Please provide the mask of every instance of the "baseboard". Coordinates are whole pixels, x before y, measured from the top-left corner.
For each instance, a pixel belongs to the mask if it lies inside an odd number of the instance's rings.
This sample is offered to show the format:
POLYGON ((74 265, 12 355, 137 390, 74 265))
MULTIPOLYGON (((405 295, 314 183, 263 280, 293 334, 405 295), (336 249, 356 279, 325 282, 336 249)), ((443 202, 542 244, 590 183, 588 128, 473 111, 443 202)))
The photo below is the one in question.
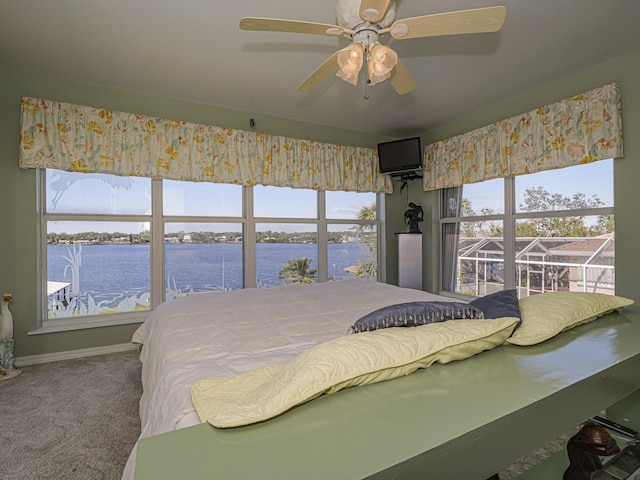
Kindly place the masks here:
POLYGON ((139 346, 131 343, 121 344, 90 348, 44 354, 19 357, 16 357, 14 362, 16 367, 21 367, 25 366, 52 362, 86 357, 105 354, 122 352, 132 350, 137 350, 139 346))

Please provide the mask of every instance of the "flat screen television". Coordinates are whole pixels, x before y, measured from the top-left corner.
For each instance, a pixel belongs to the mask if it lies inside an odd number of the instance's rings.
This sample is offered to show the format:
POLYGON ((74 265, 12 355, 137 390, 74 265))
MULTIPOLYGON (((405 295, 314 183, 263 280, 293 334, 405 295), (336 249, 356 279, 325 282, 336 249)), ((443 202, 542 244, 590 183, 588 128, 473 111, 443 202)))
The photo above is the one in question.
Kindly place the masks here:
POLYGON ((422 168, 422 154, 420 137, 415 137, 404 139, 381 143, 377 145, 378 150, 379 168, 381 173, 392 174, 401 174, 417 170, 422 168))

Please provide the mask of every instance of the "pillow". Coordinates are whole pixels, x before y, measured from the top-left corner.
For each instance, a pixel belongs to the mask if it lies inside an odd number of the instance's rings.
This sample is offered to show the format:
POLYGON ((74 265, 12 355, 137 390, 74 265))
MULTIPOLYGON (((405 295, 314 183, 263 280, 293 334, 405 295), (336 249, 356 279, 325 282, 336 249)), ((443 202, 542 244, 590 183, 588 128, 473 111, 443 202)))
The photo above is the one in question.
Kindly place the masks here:
POLYGON ((481 309, 484 313, 484 318, 491 319, 496 318, 511 317, 519 319, 517 329, 522 322, 517 292, 514 288, 508 290, 504 290, 473 300, 468 304, 481 309))
POLYGON ((553 337, 561 332, 582 324, 592 321, 601 316, 634 303, 633 300, 622 297, 596 293, 572 292, 551 292, 527 297, 520 300, 520 309, 522 317, 522 326, 506 341, 512 344, 525 346, 540 343, 553 337))
POLYGON ((454 322, 439 322, 411 328, 392 328, 354 335, 346 335, 317 345, 299 354, 284 365, 273 365, 249 371, 228 379, 200 380, 192 384, 191 397, 200 420, 219 428, 228 428, 264 421, 321 395, 334 393, 344 388, 375 383, 408 375, 421 368, 426 368, 437 362, 442 364, 464 359, 501 345, 512 332, 517 321, 514 317, 488 320, 458 320, 454 322))
POLYGON ((370 313, 356 321, 351 328, 352 332, 356 333, 392 327, 404 327, 415 326, 455 319, 480 319, 485 318, 483 312, 478 308, 473 307, 466 303, 456 302, 422 301, 415 301, 387 306, 370 313))

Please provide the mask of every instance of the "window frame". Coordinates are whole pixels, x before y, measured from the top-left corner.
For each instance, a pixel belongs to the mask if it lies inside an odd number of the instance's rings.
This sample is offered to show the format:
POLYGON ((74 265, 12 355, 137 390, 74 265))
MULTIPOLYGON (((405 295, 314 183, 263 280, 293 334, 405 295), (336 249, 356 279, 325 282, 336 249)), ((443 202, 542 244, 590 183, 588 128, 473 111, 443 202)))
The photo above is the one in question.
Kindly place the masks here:
MULTIPOLYGON (((498 214, 449 217, 444 217, 440 213, 439 224, 438 290, 440 295, 469 300, 475 296, 449 291, 443 289, 443 275, 445 247, 443 240, 443 225, 469 222, 492 221, 503 221, 503 256, 504 272, 511 271, 513 275, 504 275, 504 289, 516 289, 516 221, 537 218, 560 218, 580 216, 614 215, 614 206, 589 208, 570 210, 561 210, 530 212, 517 212, 516 199, 515 177, 505 177, 504 182, 504 213, 498 214)), ((443 197, 443 189, 438 196, 439 207, 438 211, 442 213, 443 197)))
POLYGON ((151 179, 151 213, 142 215, 102 214, 48 213, 46 206, 46 169, 37 169, 36 179, 38 196, 37 203, 38 212, 37 247, 38 268, 37 307, 36 329, 28 334, 36 334, 143 322, 165 299, 165 268, 164 241, 165 223, 238 223, 243 230, 243 288, 256 288, 256 225, 262 223, 316 224, 318 234, 318 282, 328 282, 328 224, 349 224, 375 225, 377 242, 377 279, 382 282, 386 277, 384 265, 384 195, 380 193, 375 194, 376 210, 376 220, 360 220, 356 218, 326 219, 325 191, 317 191, 317 213, 315 218, 254 217, 254 194, 253 187, 242 186, 242 215, 238 217, 220 216, 205 216, 163 215, 163 179, 151 179), (147 311, 115 313, 104 315, 87 315, 77 318, 48 319, 47 302, 47 224, 51 221, 73 221, 150 223, 150 307, 147 311))

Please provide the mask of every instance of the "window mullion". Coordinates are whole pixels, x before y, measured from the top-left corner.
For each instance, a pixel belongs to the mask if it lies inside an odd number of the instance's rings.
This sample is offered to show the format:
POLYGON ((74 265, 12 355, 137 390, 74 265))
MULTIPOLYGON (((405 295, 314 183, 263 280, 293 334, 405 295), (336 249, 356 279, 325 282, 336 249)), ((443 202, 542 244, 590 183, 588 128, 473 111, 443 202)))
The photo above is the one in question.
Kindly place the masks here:
POLYGON ((515 258, 516 254, 515 221, 515 179, 512 177, 505 178, 504 199, 505 212, 504 216, 503 235, 504 283, 504 289, 515 289, 515 258))
POLYGON ((165 291, 164 286, 165 282, 164 275, 165 270, 164 265, 164 234, 163 197, 162 189, 163 185, 162 180, 152 180, 152 213, 150 229, 151 231, 151 259, 150 272, 151 308, 153 309, 165 301, 165 291))
POLYGON ((59 221, 72 221, 85 222, 89 221, 94 222, 149 222, 150 216, 145 214, 131 215, 105 214, 85 213, 80 214, 74 213, 66 213, 62 214, 58 213, 50 213, 45 215, 47 220, 52 222, 59 221))
POLYGON ((243 187, 243 213, 245 221, 243 231, 243 263, 244 267, 243 276, 243 284, 244 288, 256 288, 256 220, 254 214, 254 194, 253 187, 243 187))
POLYGON ((522 212, 516 213, 514 210, 514 219, 526 219, 547 218, 551 217, 558 218, 572 217, 595 216, 614 215, 614 207, 595 207, 593 208, 589 208, 569 210, 552 210, 532 212, 522 212))
POLYGON ((37 313, 37 328, 41 328, 48 317, 48 290, 47 286, 48 282, 47 255, 47 240, 46 195, 46 169, 38 169, 37 179, 38 183, 37 193, 38 191, 37 206, 39 213, 39 226, 38 237, 40 241, 37 255, 39 276, 40 279, 38 297, 40 299, 39 306, 37 313))
POLYGON ((326 195, 324 191, 317 191, 317 214, 318 218, 317 229, 318 267, 318 282, 326 282, 328 279, 328 226, 326 216, 326 195))
POLYGON ((377 222, 376 226, 377 242, 377 280, 381 282, 386 282, 386 237, 385 233, 386 229, 385 217, 384 213, 385 209, 385 195, 380 193, 376 194, 376 218, 377 222))

